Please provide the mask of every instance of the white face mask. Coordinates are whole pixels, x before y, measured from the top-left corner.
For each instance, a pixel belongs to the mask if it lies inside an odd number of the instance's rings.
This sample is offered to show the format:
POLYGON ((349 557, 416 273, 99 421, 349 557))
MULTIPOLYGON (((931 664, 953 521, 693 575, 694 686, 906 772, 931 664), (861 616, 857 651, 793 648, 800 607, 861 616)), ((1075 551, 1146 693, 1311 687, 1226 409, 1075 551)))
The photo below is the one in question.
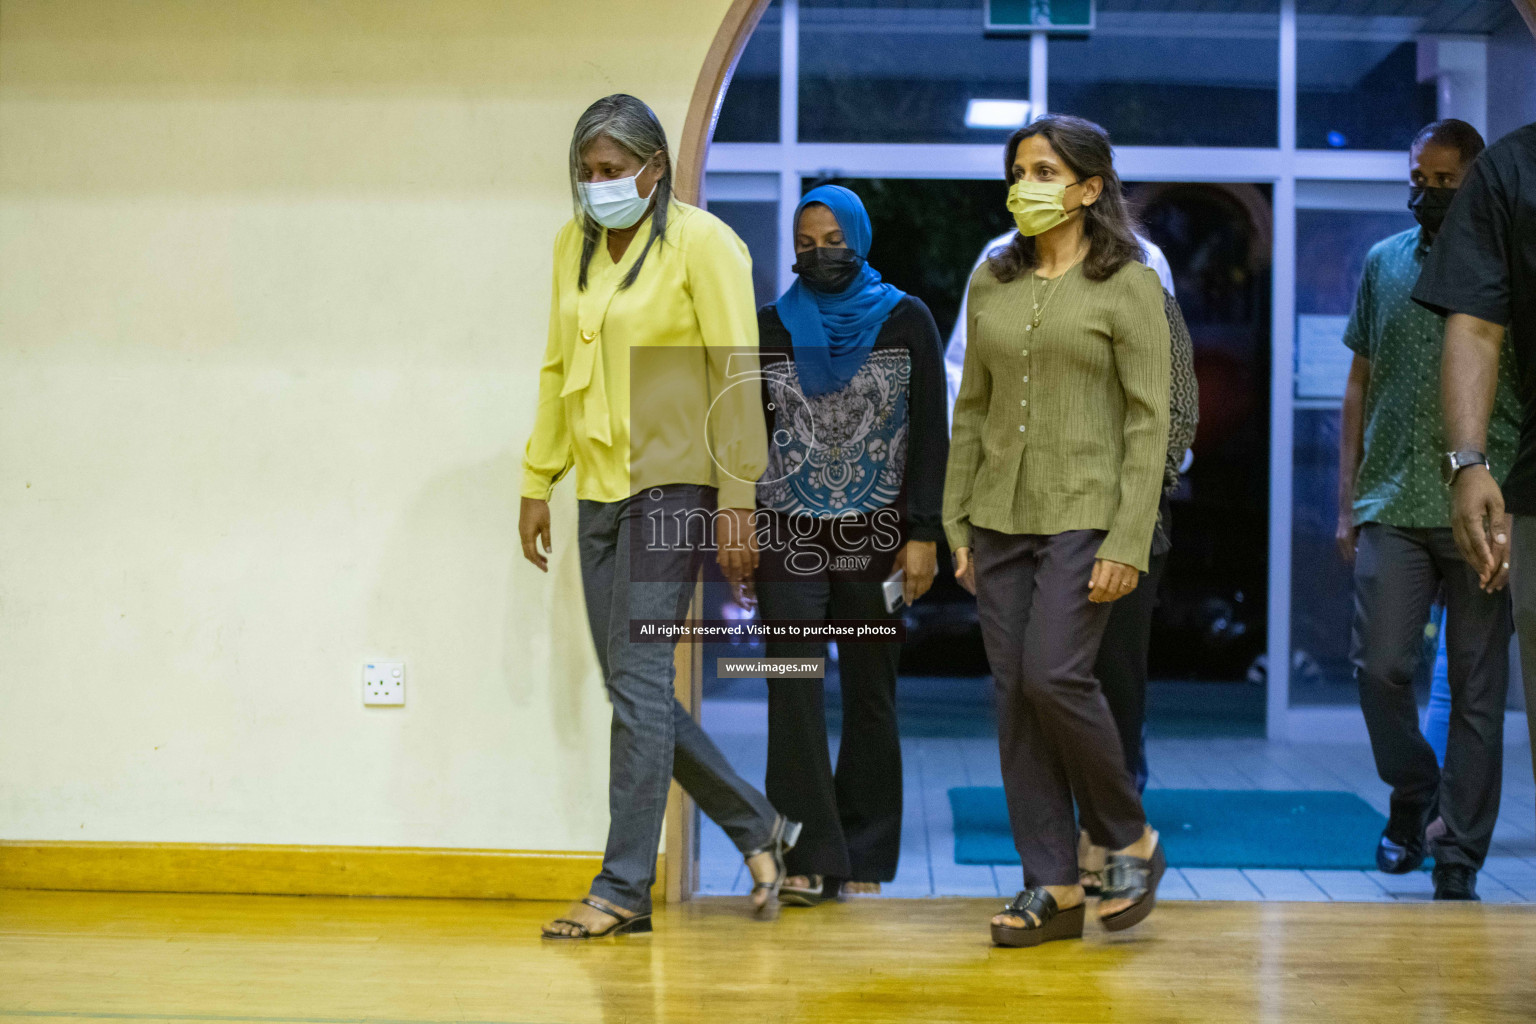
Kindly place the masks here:
POLYGON ((599 182, 577 182, 583 205, 591 216, 601 225, 610 229, 626 229, 639 222, 649 207, 650 197, 640 197, 637 188, 638 171, 634 176, 599 182))

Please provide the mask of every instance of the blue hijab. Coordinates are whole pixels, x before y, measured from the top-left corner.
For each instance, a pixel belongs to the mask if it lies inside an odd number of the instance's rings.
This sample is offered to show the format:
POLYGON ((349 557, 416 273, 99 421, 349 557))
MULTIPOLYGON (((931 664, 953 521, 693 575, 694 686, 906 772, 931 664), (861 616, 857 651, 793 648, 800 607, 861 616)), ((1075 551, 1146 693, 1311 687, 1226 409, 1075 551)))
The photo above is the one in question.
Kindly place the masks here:
MULTIPOLYGON (((796 367, 802 390, 807 395, 827 394, 845 387, 863 365, 886 319, 906 293, 882 281, 881 275, 866 263, 854 281, 842 292, 834 294, 819 293, 803 285, 798 278, 775 303, 778 316, 790 334, 796 367)), ((820 202, 831 210, 845 237, 845 244, 863 258, 868 255, 872 239, 872 227, 867 211, 855 192, 837 185, 822 185, 805 194, 795 212, 795 226, 806 205, 820 202)))

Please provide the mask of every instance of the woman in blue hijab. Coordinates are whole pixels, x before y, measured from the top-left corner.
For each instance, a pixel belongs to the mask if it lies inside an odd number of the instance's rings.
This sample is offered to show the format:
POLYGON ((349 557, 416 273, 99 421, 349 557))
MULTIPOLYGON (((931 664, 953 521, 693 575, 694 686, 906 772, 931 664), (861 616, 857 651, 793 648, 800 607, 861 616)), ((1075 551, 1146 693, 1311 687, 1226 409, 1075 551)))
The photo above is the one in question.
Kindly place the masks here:
POLYGON ((948 444, 941 342, 931 313, 920 300, 883 281, 867 261, 872 239, 871 219, 857 195, 844 187, 824 184, 805 194, 794 216, 795 281, 778 300, 759 311, 764 410, 770 432, 769 463, 757 491, 762 542, 756 589, 761 616, 767 625, 827 623, 840 630, 796 641, 768 640, 769 658, 826 659, 828 635, 837 640, 844 726, 836 771, 829 756, 822 679, 770 679, 767 790, 772 803, 804 828, 786 862, 791 873, 779 896, 787 905, 814 906, 845 893, 873 892, 895 877, 901 832, 902 772, 895 704, 900 607, 925 593, 934 578, 948 444), (865 637, 843 634, 864 625, 865 637))

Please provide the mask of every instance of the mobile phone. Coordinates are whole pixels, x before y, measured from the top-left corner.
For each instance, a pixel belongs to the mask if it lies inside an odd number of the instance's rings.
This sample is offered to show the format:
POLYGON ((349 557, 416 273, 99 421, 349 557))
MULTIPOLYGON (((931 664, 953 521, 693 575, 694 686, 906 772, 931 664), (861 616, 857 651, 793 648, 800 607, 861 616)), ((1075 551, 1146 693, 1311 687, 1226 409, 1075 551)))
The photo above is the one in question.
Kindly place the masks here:
POLYGON ((895 611, 905 603, 904 594, 904 569, 897 571, 882 583, 885 607, 888 613, 895 611))

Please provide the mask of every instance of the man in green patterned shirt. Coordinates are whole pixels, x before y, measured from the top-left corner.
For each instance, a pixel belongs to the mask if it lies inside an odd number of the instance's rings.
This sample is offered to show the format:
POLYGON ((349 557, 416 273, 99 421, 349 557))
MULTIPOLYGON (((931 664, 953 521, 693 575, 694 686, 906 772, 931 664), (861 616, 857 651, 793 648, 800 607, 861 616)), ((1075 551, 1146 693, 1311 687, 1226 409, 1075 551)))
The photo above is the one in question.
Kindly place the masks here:
MULTIPOLYGON (((1458 551, 1452 534, 1450 494, 1440 475, 1441 458, 1446 449, 1439 398, 1444 321, 1410 300, 1424 260, 1463 174, 1483 148, 1483 138, 1466 122, 1446 118, 1422 129, 1410 150, 1410 207, 1420 226, 1382 240, 1370 250, 1344 341, 1354 351, 1341 424, 1339 544, 1343 555, 1356 563, 1352 659, 1378 772, 1393 789, 1389 822, 1377 846, 1376 863, 1386 873, 1408 873, 1433 854, 1435 899, 1476 899, 1475 880, 1489 847, 1499 805, 1511 618, 1503 571, 1485 587, 1458 551), (1413 686, 1431 602, 1444 587, 1452 713, 1443 774, 1421 730, 1413 686), (1438 813, 1445 831, 1426 842, 1426 825, 1438 813)), ((1508 471, 1518 444, 1520 410, 1509 359, 1505 359, 1486 452, 1496 478, 1508 471)))

